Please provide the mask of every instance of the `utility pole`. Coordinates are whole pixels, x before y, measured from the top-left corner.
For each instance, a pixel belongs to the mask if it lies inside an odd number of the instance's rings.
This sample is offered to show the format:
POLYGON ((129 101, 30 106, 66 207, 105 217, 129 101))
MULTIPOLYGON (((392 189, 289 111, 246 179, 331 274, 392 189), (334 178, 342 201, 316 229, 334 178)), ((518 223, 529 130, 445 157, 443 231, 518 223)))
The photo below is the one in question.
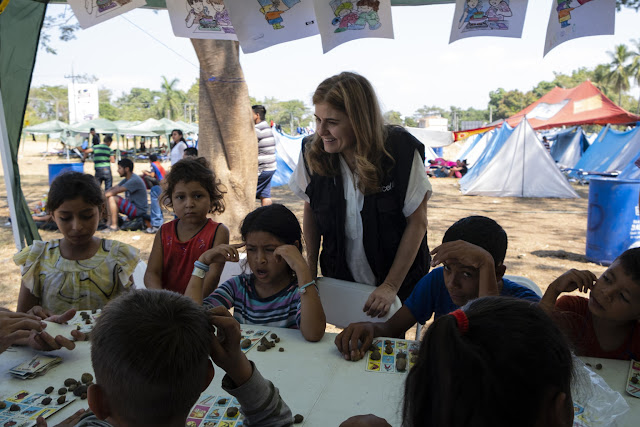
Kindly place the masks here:
POLYGON ((489 123, 492 123, 493 122, 492 117, 492 105, 489 105, 489 123))

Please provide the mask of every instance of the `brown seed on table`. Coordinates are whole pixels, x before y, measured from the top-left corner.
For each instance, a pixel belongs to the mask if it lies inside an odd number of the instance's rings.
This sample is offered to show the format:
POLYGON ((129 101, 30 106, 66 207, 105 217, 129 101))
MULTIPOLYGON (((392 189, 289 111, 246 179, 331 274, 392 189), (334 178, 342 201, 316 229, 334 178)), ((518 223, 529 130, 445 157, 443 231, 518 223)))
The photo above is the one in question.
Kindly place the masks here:
POLYGON ((10 408, 10 411, 20 411, 20 406, 16 404, 12 404, 10 408))
POLYGON ((398 353, 396 357, 399 359, 406 359, 406 353, 401 352, 399 353, 398 353))
POLYGON ((66 397, 67 396, 63 395, 61 396, 57 399, 57 403, 60 404, 64 403, 66 401, 66 397))
POLYGON ((590 363, 586 363, 586 367, 587 366, 591 367, 592 365, 590 363))
POLYGON ((271 339, 276 339, 277 337, 278 336, 274 333, 273 332, 270 336, 271 339))
POLYGON ((85 321, 85 324, 89 325, 90 323, 91 325, 91 321, 88 317, 85 321))
POLYGON ((417 355, 412 355, 410 359, 410 362, 414 364, 417 362, 417 355))
POLYGON ((78 384, 76 383, 72 383, 74 384, 69 385, 68 390, 70 391, 74 391, 78 386, 78 384))
POLYGON ((603 365, 602 367, 602 364, 598 363, 599 364, 596 364, 595 368, 598 370, 602 369, 603 365))
POLYGON ((5 409, 6 407, 6 403, 4 401, 0 401, 0 409, 5 409))
POLYGON ((81 377, 81 380, 83 384, 85 384, 89 382, 93 381, 93 376, 89 373, 83 373, 81 377))
POLYGON ((392 344, 393 343, 389 340, 385 340, 384 343, 385 346, 391 346, 392 344))
POLYGON ((94 308, 91 312, 92 314, 96 314, 97 312, 96 308, 95 310, 94 308))
POLYGON ((54 387, 52 386, 50 386, 46 388, 45 391, 46 394, 50 394, 52 391, 53 393, 54 387))
POLYGON ((220 405, 223 405, 227 403, 227 399, 221 398, 223 399, 219 399, 217 403, 220 405))
POLYGON ((258 352, 262 352, 266 351, 267 347, 261 344, 261 345, 258 346, 257 349, 258 352))
POLYGON ((40 402, 44 405, 48 405, 50 404, 52 400, 51 397, 46 397, 48 398, 45 398, 40 402))
POLYGON ((270 348, 274 348, 275 347, 275 343, 274 341, 270 341, 269 344, 270 348))
POLYGON ((377 346, 372 344, 369 348, 369 352, 370 351, 372 352, 377 350, 378 348, 377 346))
POLYGON ((87 386, 85 385, 79 385, 73 392, 73 394, 78 397, 87 392, 87 386))
POLYGON ((63 395, 67 393, 67 389, 63 387, 58 390, 58 394, 61 395, 63 395))
POLYGON ((279 350, 279 352, 284 352, 285 351, 283 347, 280 347, 279 350))
POLYGON ((228 408, 226 413, 228 417, 232 417, 231 418, 235 417, 238 413, 238 409, 235 407, 232 407, 228 408))
POLYGON ((81 395, 81 399, 84 400, 87 398, 87 393, 82 393, 81 395))
POLYGON ((241 343, 241 347, 242 349, 246 349, 250 347, 251 345, 251 340, 249 339, 243 339, 241 343))
POLYGON ((373 351, 370 357, 372 361, 373 360, 376 361, 381 359, 381 354, 376 348, 376 351, 373 351))
POLYGON ((393 349, 390 345, 386 345, 388 346, 385 346, 385 353, 387 354, 391 354, 393 353, 393 349))
POLYGON ((276 343, 279 343, 280 342, 280 338, 278 337, 276 337, 275 340, 276 343))
POLYGON ((397 358, 396 361, 396 367, 397 371, 402 372, 403 372, 406 370, 406 366, 407 362, 406 358, 397 358))
POLYGON ((76 380, 72 378, 69 378, 64 381, 64 385, 68 387, 72 385, 72 384, 76 384, 77 382, 76 380))
POLYGON ((296 414, 294 417, 294 424, 298 424, 303 422, 304 418, 301 414, 296 414))

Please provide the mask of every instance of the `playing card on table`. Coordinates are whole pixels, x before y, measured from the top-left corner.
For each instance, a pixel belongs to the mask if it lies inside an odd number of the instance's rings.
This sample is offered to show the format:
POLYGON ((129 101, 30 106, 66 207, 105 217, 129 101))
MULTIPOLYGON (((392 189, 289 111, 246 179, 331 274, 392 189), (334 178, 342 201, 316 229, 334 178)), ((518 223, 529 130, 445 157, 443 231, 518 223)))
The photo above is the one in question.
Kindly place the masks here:
POLYGON ((29 379, 44 374, 51 368, 62 362, 62 358, 58 357, 53 357, 41 355, 36 355, 31 359, 20 364, 10 369, 9 373, 15 377, 22 379, 29 379))

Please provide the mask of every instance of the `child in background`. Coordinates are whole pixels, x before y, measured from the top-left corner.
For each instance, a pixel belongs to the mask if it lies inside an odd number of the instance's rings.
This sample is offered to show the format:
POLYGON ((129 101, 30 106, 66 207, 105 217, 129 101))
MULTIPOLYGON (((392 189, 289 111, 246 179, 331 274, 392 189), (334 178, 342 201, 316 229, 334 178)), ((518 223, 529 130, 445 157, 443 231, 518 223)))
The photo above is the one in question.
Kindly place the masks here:
POLYGON ((17 308, 19 312, 26 312, 36 306, 41 306, 49 314, 61 314, 72 308, 79 310, 90 310, 103 308, 110 300, 133 285, 132 274, 139 261, 139 251, 131 246, 117 241, 102 239, 94 236, 105 207, 105 200, 101 189, 93 176, 76 172, 67 172, 55 178, 48 194, 46 209, 57 225, 64 237, 46 242, 37 241, 14 256, 14 261, 22 269, 22 281, 17 308))
MULTIPOLYGON (((184 295, 194 263, 204 252, 218 245, 229 243, 229 231, 227 227, 208 218, 208 213, 222 213, 224 209, 223 196, 224 188, 204 158, 187 158, 177 162, 163 180, 164 190, 160 199, 166 207, 173 209, 177 219, 162 225, 160 233, 156 234, 144 280, 147 288, 158 289, 167 289, 184 295)), ((224 263, 216 263, 204 278, 203 290, 207 295, 213 291, 218 284, 224 263)))
POLYGON ((579 355, 624 360, 640 360, 640 248, 627 250, 615 260, 599 279, 589 271, 570 270, 551 283, 545 293, 540 305, 568 335, 572 341, 579 355), (590 292, 589 299, 576 295, 565 295, 558 299, 562 293, 574 291, 590 292))
MULTIPOLYGON (((563 334, 536 304, 511 298, 487 297, 472 301, 462 308, 435 320, 426 333, 416 363, 407 376, 403 409, 403 426, 489 427, 493 426, 546 427, 571 427, 573 422, 573 406, 570 387, 573 373, 572 355, 563 334)), ((370 426, 390 426, 384 419, 369 415, 349 418, 340 427, 370 426)))
MULTIPOLYGON (((276 426, 290 425, 292 421, 291 411, 271 382, 263 378, 253 363, 248 360, 240 348, 240 327, 226 310, 207 313, 186 297, 172 292, 157 290, 135 290, 117 299, 103 311, 92 332, 91 358, 95 376, 95 384, 89 385, 88 402, 91 411, 83 415, 76 427, 143 426, 185 425, 190 410, 214 377, 214 369, 209 358, 227 373, 222 380, 222 388, 239 401, 245 425, 276 426)), ((37 426, 46 426, 44 419, 39 417, 37 426)))
POLYGON ((194 147, 189 147, 185 149, 183 154, 183 158, 190 157, 198 157, 198 149, 194 147))
POLYGON ((317 287, 306 262, 302 256, 301 231, 298 220, 288 208, 278 203, 256 209, 245 218, 241 227, 241 234, 244 244, 234 245, 222 245, 205 252, 195 264, 195 268, 185 294, 206 307, 224 306, 228 309, 234 308, 234 316, 239 323, 288 328, 299 328, 307 341, 318 341, 324 336, 326 322, 317 287), (234 277, 222 284, 202 301, 202 269, 206 270, 208 264, 215 262, 239 262, 238 249, 246 244, 247 260, 252 273, 234 277))
POLYGON ((404 337, 405 332, 417 322, 423 324, 434 315, 436 319, 464 305, 469 301, 479 297, 497 295, 510 296, 538 303, 540 299, 534 291, 502 277, 507 269, 503 264, 507 247, 507 235, 503 228, 492 219, 481 216, 471 216, 457 221, 446 231, 441 245, 432 250, 432 267, 442 263, 443 267, 434 269, 419 281, 403 306, 386 322, 363 322, 351 324, 335 338, 336 346, 347 360, 358 360, 363 357, 375 337, 404 337))

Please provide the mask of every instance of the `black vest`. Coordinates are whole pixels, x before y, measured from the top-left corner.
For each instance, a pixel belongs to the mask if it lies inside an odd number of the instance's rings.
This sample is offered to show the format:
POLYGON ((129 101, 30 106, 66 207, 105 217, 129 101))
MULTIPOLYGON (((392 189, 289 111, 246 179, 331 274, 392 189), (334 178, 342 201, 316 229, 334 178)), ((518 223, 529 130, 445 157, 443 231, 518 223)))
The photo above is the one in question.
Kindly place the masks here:
MULTIPOLYGON (((394 165, 387 157, 383 161, 383 169, 386 173, 380 191, 365 196, 361 214, 363 226, 363 240, 365 252, 368 262, 376 278, 376 286, 380 285, 388 274, 396 255, 407 222, 402 212, 415 150, 418 150, 423 161, 425 157, 423 144, 402 128, 398 127, 389 127, 385 147, 395 160, 394 165)), ((306 190, 319 232, 322 237, 322 250, 320 254, 320 265, 323 276, 344 280, 353 281, 346 259, 345 230, 346 202, 344 196, 342 176, 322 176, 314 173, 306 190)), ((398 297, 404 302, 420 279, 429 272, 430 258, 426 231, 414 260, 398 292, 398 297)), ((302 141, 302 150, 305 151, 305 144, 310 142, 312 138, 308 137, 302 141)))

